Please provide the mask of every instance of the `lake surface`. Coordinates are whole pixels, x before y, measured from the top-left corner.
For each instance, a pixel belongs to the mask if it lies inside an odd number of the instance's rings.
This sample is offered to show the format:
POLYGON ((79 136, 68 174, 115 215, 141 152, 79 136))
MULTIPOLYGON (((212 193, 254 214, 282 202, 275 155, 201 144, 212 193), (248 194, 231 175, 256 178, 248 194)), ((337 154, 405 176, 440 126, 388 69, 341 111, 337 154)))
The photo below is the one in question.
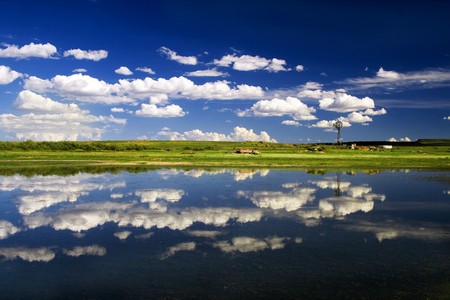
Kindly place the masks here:
POLYGON ((404 299, 447 298, 450 291, 450 173, 425 171, 346 172, 259 170, 186 170, 162 169, 138 173, 98 174, 81 173, 68 176, 0 176, 0 298, 5 299, 228 299, 321 299, 404 299))

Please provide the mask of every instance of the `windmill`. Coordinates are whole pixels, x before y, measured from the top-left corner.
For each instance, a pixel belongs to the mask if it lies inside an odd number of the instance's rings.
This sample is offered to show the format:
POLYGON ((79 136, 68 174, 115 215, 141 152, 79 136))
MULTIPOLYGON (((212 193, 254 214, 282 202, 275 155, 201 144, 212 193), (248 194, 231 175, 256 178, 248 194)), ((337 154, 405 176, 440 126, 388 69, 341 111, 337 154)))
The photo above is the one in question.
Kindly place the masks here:
POLYGON ((343 125, 342 121, 338 120, 333 123, 333 127, 337 129, 337 144, 341 144, 342 142, 341 133, 341 129, 343 126, 343 125))

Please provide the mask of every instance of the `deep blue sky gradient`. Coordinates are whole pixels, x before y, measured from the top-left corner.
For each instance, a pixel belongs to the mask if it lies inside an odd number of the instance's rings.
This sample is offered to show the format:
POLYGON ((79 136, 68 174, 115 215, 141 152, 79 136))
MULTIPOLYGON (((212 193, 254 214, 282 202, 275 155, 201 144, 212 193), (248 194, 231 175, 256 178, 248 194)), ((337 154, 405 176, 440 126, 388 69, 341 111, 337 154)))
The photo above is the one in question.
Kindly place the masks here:
MULTIPOLYGON (((180 105, 187 114, 183 117, 171 118, 139 117, 132 113, 112 113, 111 107, 121 107, 135 112, 141 103, 149 103, 141 99, 138 106, 101 104, 80 102, 49 93, 45 96, 62 103, 75 103, 93 115, 113 116, 127 119, 126 125, 108 127, 102 135, 101 139, 165 138, 157 134, 165 127, 180 133, 196 129, 206 132, 230 134, 237 125, 258 132, 264 131, 279 142, 333 141, 336 133, 311 126, 321 120, 332 120, 349 114, 318 109, 318 99, 303 99, 296 95, 299 86, 312 82, 320 83, 327 92, 344 87, 350 95, 360 98, 369 97, 374 100, 376 109, 386 108, 387 114, 373 117, 373 121, 363 125, 355 123, 342 131, 344 140, 364 140, 408 137, 412 139, 437 137, 450 138, 450 80, 439 81, 439 86, 423 87, 419 85, 397 86, 393 88, 353 89, 343 82, 351 78, 375 77, 379 67, 402 74, 430 70, 441 70, 445 73, 450 73, 450 2, 442 1, 185 1, 178 0, 158 1, 108 1, 104 0, 54 1, 1 1, 0 20, 0 43, 21 46, 33 43, 50 43, 58 48, 58 59, 29 58, 25 59, 0 58, 0 64, 18 72, 48 80, 57 75, 71 76, 75 68, 86 68, 85 74, 111 84, 125 78, 131 79, 149 77, 154 79, 184 76, 188 72, 216 68, 220 71, 228 73, 228 77, 186 77, 198 84, 226 79, 231 85, 245 84, 263 87, 268 95, 259 99, 203 100, 170 99, 169 104, 180 105), (317 120, 301 121, 298 127, 280 124, 284 120, 293 119, 288 116, 252 117, 238 117, 236 111, 248 109, 259 100, 271 100, 275 90, 291 91, 289 95, 316 109, 317 120), (292 70, 287 72, 243 71, 217 67, 211 64, 214 59, 219 59, 227 54, 246 55, 284 59, 292 70), (99 61, 79 60, 62 56, 63 51, 76 48, 87 50, 108 50, 108 58, 99 61), (197 56, 198 65, 184 65, 170 60, 158 50, 164 46, 183 56, 197 56), (114 73, 119 66, 126 66, 135 73, 128 77, 114 73), (143 66, 151 67, 156 74, 150 75, 134 70, 143 66), (295 72, 296 65, 304 65, 305 71, 295 72)), ((14 106, 14 101, 23 89, 24 77, 0 86, 0 114, 12 114, 19 116, 25 113, 14 106)), ((0 139, 6 140, 18 138, 11 129, 0 127, 0 139)))

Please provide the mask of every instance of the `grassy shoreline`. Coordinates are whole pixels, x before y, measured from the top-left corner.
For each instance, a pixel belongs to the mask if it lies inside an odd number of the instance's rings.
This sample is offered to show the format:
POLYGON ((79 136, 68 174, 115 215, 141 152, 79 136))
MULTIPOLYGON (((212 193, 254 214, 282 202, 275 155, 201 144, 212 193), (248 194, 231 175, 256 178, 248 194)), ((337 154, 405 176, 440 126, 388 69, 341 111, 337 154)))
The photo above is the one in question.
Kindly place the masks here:
POLYGON ((108 166, 137 167, 165 167, 204 168, 211 167, 234 168, 285 168, 306 169, 311 168, 346 169, 427 169, 450 170, 450 145, 432 145, 396 146, 391 149, 384 149, 378 146, 375 151, 369 151, 368 147, 361 147, 356 150, 352 150, 345 146, 327 145, 286 144, 253 142, 244 142, 240 143, 228 142, 159 141, 126 141, 84 142, 28 142, 0 142, 0 161, 3 170, 12 170, 20 168, 57 167, 85 167, 108 166), (236 154, 236 149, 249 149, 258 151, 260 155, 242 154, 236 154))

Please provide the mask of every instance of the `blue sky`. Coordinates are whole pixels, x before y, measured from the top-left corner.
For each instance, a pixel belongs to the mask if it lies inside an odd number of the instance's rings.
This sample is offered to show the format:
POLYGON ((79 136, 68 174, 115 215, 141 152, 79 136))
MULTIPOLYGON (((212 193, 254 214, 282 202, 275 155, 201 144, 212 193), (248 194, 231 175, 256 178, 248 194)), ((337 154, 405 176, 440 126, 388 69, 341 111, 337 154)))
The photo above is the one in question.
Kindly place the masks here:
POLYGON ((291 143, 332 142, 337 136, 331 124, 338 119, 343 122, 342 136, 344 140, 414 140, 420 138, 450 138, 450 4, 443 1, 365 1, 360 3, 353 1, 116 1, 96 0, 60 1, 2 1, 0 15, 0 140, 111 140, 126 139, 251 140, 274 141, 291 143))

